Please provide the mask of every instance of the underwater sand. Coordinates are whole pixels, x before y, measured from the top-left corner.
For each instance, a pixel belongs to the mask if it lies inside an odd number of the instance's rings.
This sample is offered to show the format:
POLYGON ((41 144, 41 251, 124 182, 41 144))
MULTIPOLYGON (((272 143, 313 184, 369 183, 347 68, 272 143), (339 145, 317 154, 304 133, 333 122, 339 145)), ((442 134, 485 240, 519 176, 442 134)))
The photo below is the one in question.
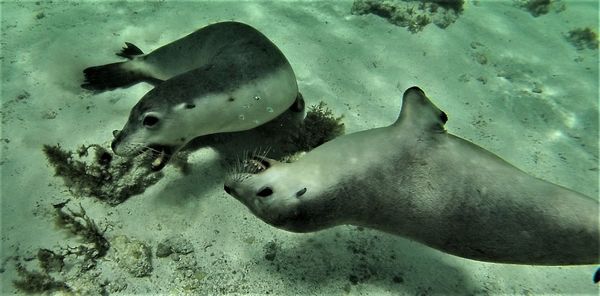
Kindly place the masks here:
MULTIPOLYGON (((39 248, 57 249, 81 243, 53 225, 53 205, 69 199, 76 210, 79 202, 100 226, 109 226, 105 234, 109 241, 121 235, 144 242, 155 253, 158 243, 179 234, 190 242, 193 252, 184 256, 152 257, 152 275, 136 279, 115 263, 114 249, 91 271, 68 284, 82 292, 107 291, 111 294, 310 294, 392 295, 407 294, 598 294, 600 288, 592 283, 592 274, 598 266, 542 267, 483 263, 448 255, 411 241, 372 230, 343 226, 311 234, 291 234, 263 223, 222 189, 224 173, 213 151, 205 149, 191 155, 191 173, 185 176, 170 165, 165 170, 166 177, 143 193, 114 208, 89 198, 73 198, 48 164, 41 150, 44 143, 74 149, 83 144, 109 144, 112 130, 122 128, 131 108, 152 86, 144 84, 94 95, 80 88, 84 67, 118 61, 114 54, 128 41, 148 52, 208 24, 225 20, 245 21, 263 32, 283 51, 297 74, 299 87, 308 105, 324 101, 338 115, 343 114, 347 133, 391 124, 399 114, 403 90, 414 85, 421 87, 438 107, 448 114, 447 130, 486 148, 529 173, 598 199, 598 50, 578 50, 563 37, 571 29, 583 27, 598 29, 598 5, 596 1, 565 1, 566 10, 535 17, 507 1, 466 1, 464 12, 456 22, 443 30, 431 24, 415 35, 375 15, 350 15, 351 1, 292 1, 130 2, 40 3, 7 1, 1 3, 1 176, 1 294, 20 294, 11 283, 16 277, 13 257, 33 258, 39 248)), ((51 274, 57 278, 75 275, 65 267, 65 274, 51 274)), ((40 268, 30 263, 28 269, 40 268)))

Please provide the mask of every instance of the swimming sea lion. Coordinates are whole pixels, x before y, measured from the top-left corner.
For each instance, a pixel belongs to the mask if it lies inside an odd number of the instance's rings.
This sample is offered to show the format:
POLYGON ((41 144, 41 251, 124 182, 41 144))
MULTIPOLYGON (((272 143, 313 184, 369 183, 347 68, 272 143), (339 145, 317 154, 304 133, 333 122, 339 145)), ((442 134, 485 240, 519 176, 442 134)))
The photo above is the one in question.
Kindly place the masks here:
POLYGON ((122 130, 112 132, 115 138, 111 146, 116 154, 122 156, 132 156, 150 148, 158 157, 153 165, 157 169, 162 168, 172 155, 192 139, 209 134, 249 130, 272 120, 290 108, 299 97, 295 74, 282 52, 264 35, 249 25, 236 22, 222 22, 207 26, 183 38, 161 47, 146 55, 131 43, 120 55, 129 58, 129 61, 84 69, 86 81, 81 87, 99 90, 124 86, 144 80, 153 82, 156 87, 143 96, 131 111, 128 122, 122 130))
POLYGON ((310 232, 342 224, 350 224, 373 228, 406 237, 451 254, 477 260, 502 263, 552 265, 595 264, 600 262, 598 251, 600 238, 598 201, 561 186, 530 176, 492 153, 468 141, 447 133, 444 126, 448 116, 433 105, 419 88, 412 87, 404 93, 401 113, 397 121, 390 126, 363 131, 339 137, 318 147, 293 163, 280 163, 261 157, 255 157, 246 161, 225 182, 224 190, 243 203, 258 217, 267 223, 279 228, 295 232, 310 232))

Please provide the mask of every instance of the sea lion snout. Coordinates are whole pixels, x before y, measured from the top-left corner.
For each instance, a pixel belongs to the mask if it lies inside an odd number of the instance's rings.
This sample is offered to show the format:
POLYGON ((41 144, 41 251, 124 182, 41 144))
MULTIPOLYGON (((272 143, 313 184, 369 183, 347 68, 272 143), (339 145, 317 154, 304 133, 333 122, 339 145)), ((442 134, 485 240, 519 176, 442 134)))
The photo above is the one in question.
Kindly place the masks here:
POLYGON ((114 138, 112 142, 111 143, 111 148, 114 153, 118 155, 120 153, 117 153, 117 144, 121 141, 123 137, 123 133, 119 130, 113 130, 113 132, 112 133, 114 138))
POLYGON ((224 190, 227 194, 232 195, 233 189, 225 184, 224 186, 224 190))
POLYGON ((116 147, 116 139, 112 141, 111 144, 111 148, 114 153, 117 154, 116 147))

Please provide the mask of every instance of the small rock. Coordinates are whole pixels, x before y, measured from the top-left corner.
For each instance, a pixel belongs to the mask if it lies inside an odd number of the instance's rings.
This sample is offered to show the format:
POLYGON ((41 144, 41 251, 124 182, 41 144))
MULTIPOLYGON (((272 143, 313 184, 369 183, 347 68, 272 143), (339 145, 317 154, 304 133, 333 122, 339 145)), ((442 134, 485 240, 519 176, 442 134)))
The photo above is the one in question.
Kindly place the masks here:
POLYGON ((170 245, 166 244, 163 242, 162 242, 158 244, 156 252, 156 256, 160 258, 166 257, 173 253, 172 249, 171 249, 170 245))
POLYGON ((119 278, 112 281, 108 282, 105 286, 106 291, 110 293, 117 293, 122 291, 126 289, 127 287, 127 283, 124 279, 120 278, 119 278))
POLYGON ((22 101, 27 99, 30 98, 30 94, 26 91, 23 92, 23 93, 17 96, 17 101, 22 101))
POLYGON ((539 86, 541 85, 535 84, 532 90, 532 92, 537 93, 539 94, 543 92, 542 88, 539 86))
POLYGON ((194 252, 193 244, 182 236, 173 236, 175 237, 170 237, 164 240, 158 244, 156 254, 157 257, 165 257, 170 255, 173 253, 185 255, 194 252))
POLYGON ((57 115, 57 112, 52 110, 48 110, 48 111, 42 113, 42 118, 45 119, 55 119, 57 115))
POLYGON ((264 246, 265 254, 264 258, 269 261, 273 261, 275 259, 278 247, 276 243, 277 242, 271 241, 264 246))
POLYGON ((484 54, 480 53, 475 53, 473 56, 474 58, 479 64, 484 65, 488 63, 488 59, 487 58, 484 54))
POLYGON ((141 241, 129 238, 125 236, 116 236, 113 241, 110 242, 115 252, 115 260, 119 266, 131 274, 136 277, 142 277, 150 275, 152 271, 151 253, 149 247, 141 241))
POLYGON ((178 253, 172 253, 171 256, 172 261, 176 262, 180 261, 181 257, 178 253))

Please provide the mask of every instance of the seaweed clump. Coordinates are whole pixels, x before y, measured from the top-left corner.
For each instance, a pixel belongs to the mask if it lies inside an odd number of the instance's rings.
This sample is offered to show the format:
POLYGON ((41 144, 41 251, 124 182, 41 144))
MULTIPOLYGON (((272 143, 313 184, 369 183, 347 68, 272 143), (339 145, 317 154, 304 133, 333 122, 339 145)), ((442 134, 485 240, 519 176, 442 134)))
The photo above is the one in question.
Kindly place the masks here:
POLYGON ((289 140, 293 145, 296 151, 290 151, 293 153, 300 151, 309 151, 341 135, 345 133, 345 126, 341 121, 344 116, 335 117, 331 109, 327 108, 325 102, 320 102, 319 104, 310 106, 303 123, 299 126, 299 131, 291 136, 289 140))
POLYGON ((47 249, 39 249, 37 254, 37 258, 40 263, 40 265, 44 271, 49 272, 59 272, 63 270, 64 264, 64 260, 65 256, 61 254, 58 254, 51 250, 47 249))
POLYGON ((72 235, 76 235, 82 238, 84 242, 89 244, 92 246, 81 245, 77 247, 68 249, 65 255, 69 255, 73 254, 79 256, 83 256, 85 264, 85 269, 89 269, 95 266, 97 258, 98 259, 105 256, 110 247, 108 240, 104 236, 104 231, 100 230, 95 222, 87 216, 86 212, 81 205, 79 211, 74 211, 70 209, 67 209, 68 211, 63 210, 68 201, 53 205, 57 213, 56 222, 55 220, 57 226, 66 230, 72 235))
POLYGON ((446 9, 451 9, 457 12, 462 12, 463 10, 464 0, 431 0, 423 2, 430 2, 446 9))
POLYGON ((560 12, 566 9, 565 5, 558 0, 514 0, 518 6, 529 12, 533 17, 537 17, 548 13, 552 10, 557 11, 555 12, 560 12))
POLYGON ((27 269, 21 264, 17 262, 16 267, 17 274, 21 277, 13 281, 13 285, 19 290, 23 292, 32 294, 34 293, 57 292, 70 292, 71 289, 65 282, 57 280, 48 274, 47 272, 31 271, 27 269))
POLYGON ((153 172, 145 155, 141 155, 134 158, 116 158, 109 150, 97 145, 81 146, 76 153, 63 149, 58 145, 44 145, 43 150, 49 162, 55 168, 55 176, 61 176, 70 192, 76 196, 89 196, 94 197, 113 206, 122 203, 130 197, 144 192, 146 188, 158 182, 164 175, 160 172, 153 172), (89 148, 94 148, 95 152, 92 160, 86 160, 89 148))
POLYGON ((530 0, 523 4, 523 7, 527 10, 535 17, 546 14, 550 11, 551 0, 530 0))
MULTIPOLYGON (((74 286, 67 283, 65 279, 60 280, 53 277, 50 273, 59 273, 64 276, 63 269, 65 265, 65 259, 68 255, 77 260, 70 263, 76 263, 78 267, 77 277, 97 266, 97 260, 106 255, 110 247, 108 240, 104 236, 104 231, 101 231, 95 222, 87 216, 86 212, 80 204, 79 212, 66 208, 67 201, 52 206, 55 210, 56 218, 55 222, 57 226, 69 232, 69 234, 78 236, 83 240, 84 244, 74 247, 61 248, 60 251, 54 251, 47 249, 38 249, 36 258, 42 271, 28 270, 17 258, 16 269, 19 279, 13 280, 13 285, 19 290, 26 293, 76 292, 74 286)), ((34 258, 24 260, 28 261, 34 258)))
POLYGON ((387 19, 391 23, 402 27, 406 27, 411 33, 416 33, 420 31, 429 24, 432 23, 441 28, 445 28, 456 21, 463 10, 464 0, 435 0, 417 1, 395 0, 355 0, 351 9, 351 14, 362 15, 371 13, 387 19))
POLYGON ((584 50, 586 47, 593 50, 598 49, 599 45, 597 33, 595 33, 592 29, 588 27, 589 28, 579 28, 569 31, 565 37, 569 42, 579 50, 584 50))

